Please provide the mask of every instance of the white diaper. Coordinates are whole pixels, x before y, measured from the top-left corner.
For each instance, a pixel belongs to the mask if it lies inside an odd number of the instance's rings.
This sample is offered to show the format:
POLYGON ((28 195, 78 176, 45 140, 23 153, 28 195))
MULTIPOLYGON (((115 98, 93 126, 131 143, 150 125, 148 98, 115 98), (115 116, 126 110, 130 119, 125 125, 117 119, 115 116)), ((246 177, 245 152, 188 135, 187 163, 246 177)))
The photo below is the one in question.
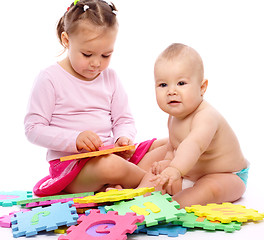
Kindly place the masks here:
POLYGON ((183 178, 182 183, 182 190, 192 187, 193 187, 193 186, 195 182, 192 181, 188 179, 183 178))

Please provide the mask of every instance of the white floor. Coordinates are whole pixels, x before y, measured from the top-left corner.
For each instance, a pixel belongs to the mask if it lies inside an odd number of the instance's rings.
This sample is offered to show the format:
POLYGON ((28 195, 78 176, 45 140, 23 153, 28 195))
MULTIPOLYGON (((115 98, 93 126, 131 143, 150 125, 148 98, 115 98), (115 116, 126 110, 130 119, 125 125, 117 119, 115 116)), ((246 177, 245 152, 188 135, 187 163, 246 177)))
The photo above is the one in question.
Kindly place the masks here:
MULTIPOLYGON (((153 0, 149 1, 133 0, 113 0, 119 11, 118 15, 120 26, 118 39, 110 66, 116 70, 128 94, 132 111, 136 121, 138 133, 136 143, 155 137, 159 138, 167 137, 167 115, 160 110, 156 103, 153 81, 153 65, 156 58, 164 48, 173 42, 182 42, 195 48, 202 56, 205 66, 205 77, 209 79, 209 85, 205 97, 229 122, 239 139, 244 155, 251 163, 248 187, 246 194, 237 203, 264 213, 263 156, 264 116, 263 112, 264 94, 264 75, 263 66, 264 44, 263 24, 264 20, 263 7, 263 1, 259 0, 252 1, 226 0, 219 1, 219 5, 209 0, 191 0, 187 1, 173 0, 153 0)), ((1 31, 0 45, 1 73, 1 84, 0 105, 1 114, 0 123, 1 162, 0 169, 0 191, 31 190, 38 180, 48 174, 48 165, 45 160, 46 150, 29 143, 25 137, 23 123, 29 96, 35 78, 41 69, 59 60, 63 55, 58 57, 62 49, 55 36, 55 24, 64 13, 73 0, 39 1, 34 1, 34 12, 24 1, 13 0, 10 11, 2 11, 0 15, 1 31)), ((208 232, 197 230, 179 236, 178 239, 197 240, 227 240, 264 239, 264 221, 256 223, 251 222, 242 226, 241 230, 233 233, 217 232, 208 232)), ((141 234, 128 236, 128 239, 172 239, 166 236, 154 237, 141 234)), ((0 228, 0 240, 8 240, 13 239, 11 229, 0 228)), ((58 239, 58 235, 48 233, 29 238, 40 240, 51 240, 58 239)), ((0 207, 0 216, 16 210, 17 207, 6 208, 0 207)), ((23 237, 18 239, 27 239, 23 237)))
MULTIPOLYGON (((222 231, 211 232, 207 232, 203 230, 186 231, 188 232, 183 235, 179 235, 177 239, 199 240, 204 239, 224 240, 234 239, 239 240, 250 239, 253 235, 255 240, 263 239, 264 220, 259 222, 250 222, 243 224, 243 225, 240 231, 236 231, 233 233, 226 233, 222 231)), ((249 182, 247 191, 243 197, 243 198, 235 203, 243 205, 249 208, 257 209, 260 213, 264 213, 264 189, 260 190, 258 186, 262 186, 259 181, 258 185, 256 179, 252 173, 251 179, 249 182)), ((53 240, 58 239, 59 234, 49 233, 43 233, 29 238, 31 239, 44 240, 53 240)), ((13 239, 12 230, 7 228, 0 228, 0 240, 8 240, 13 239)), ((161 236, 149 236, 145 234, 134 234, 128 236, 128 239, 154 239, 160 239, 161 236)), ((17 205, 12 207, 0 207, 0 216, 8 214, 9 213, 18 209, 17 205)), ((163 239, 171 239, 173 238, 162 235, 162 240, 163 239)), ((29 239, 25 237, 21 237, 18 239, 29 239)))

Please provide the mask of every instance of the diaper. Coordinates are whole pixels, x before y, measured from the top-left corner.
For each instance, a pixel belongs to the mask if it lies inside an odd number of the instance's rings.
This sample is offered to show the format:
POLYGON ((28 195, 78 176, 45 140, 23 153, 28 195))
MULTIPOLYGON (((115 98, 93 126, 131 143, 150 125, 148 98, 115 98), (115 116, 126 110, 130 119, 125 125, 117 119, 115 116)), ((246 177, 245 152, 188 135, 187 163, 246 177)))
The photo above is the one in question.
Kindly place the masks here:
POLYGON ((188 179, 183 178, 182 181, 182 190, 192 187, 194 187, 192 186, 196 183, 188 179))
MULTIPOLYGON (((234 174, 241 178, 241 179, 247 187, 247 182, 248 178, 249 166, 248 168, 242 169, 242 170, 237 172, 233 172, 233 174, 234 174)), ((182 181, 182 190, 195 186, 193 185, 196 183, 188 179, 183 178, 182 181)))
POLYGON ((247 186, 247 182, 248 178, 249 167, 247 168, 246 168, 242 170, 237 172, 233 172, 233 174, 235 174, 239 177, 240 177, 242 181, 243 181, 246 186, 247 186))

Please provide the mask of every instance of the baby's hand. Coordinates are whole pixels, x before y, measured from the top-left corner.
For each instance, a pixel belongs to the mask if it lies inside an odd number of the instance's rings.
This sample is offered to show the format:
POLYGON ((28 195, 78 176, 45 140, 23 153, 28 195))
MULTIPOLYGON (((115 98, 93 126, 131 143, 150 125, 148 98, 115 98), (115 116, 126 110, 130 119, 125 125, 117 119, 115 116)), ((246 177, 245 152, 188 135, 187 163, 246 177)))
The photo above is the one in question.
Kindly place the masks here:
MULTIPOLYGON (((123 137, 118 138, 118 139, 115 144, 116 147, 120 147, 124 146, 133 145, 133 144, 132 140, 128 138, 123 136, 123 137)), ((135 150, 126 150, 128 151, 118 152, 117 155, 118 155, 125 159, 129 159, 133 154, 135 150)))
POLYGON ((103 143, 97 134, 91 131, 84 131, 79 134, 76 140, 76 146, 78 151, 84 150, 91 151, 95 151, 99 149, 103 144, 103 143))
POLYGON ((154 184, 154 188, 155 187, 159 185, 160 185, 164 188, 165 185, 167 185, 170 189, 173 183, 174 182, 181 178, 181 174, 178 169, 174 167, 168 166, 168 167, 164 169, 161 173, 155 176, 151 179, 149 180, 155 182, 154 184))
POLYGON ((151 172, 156 175, 160 174, 162 171, 168 167, 171 161, 169 160, 164 160, 160 161, 154 162, 151 168, 151 172))

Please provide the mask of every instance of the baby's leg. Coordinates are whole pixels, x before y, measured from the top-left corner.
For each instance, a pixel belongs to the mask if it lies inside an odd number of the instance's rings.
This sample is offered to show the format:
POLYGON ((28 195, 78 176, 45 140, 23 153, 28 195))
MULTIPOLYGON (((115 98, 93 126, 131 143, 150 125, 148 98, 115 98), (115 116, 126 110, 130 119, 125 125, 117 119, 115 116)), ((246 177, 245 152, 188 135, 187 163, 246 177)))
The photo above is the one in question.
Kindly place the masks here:
POLYGON ((167 138, 163 138, 165 139, 158 139, 154 141, 148 151, 149 152, 157 148, 168 144, 169 139, 167 138))
POLYGON ((121 185, 124 188, 136 188, 146 172, 137 166, 133 164, 114 154, 109 155, 96 157, 90 159, 83 168, 74 180, 66 187, 65 191, 71 193, 95 191, 104 191, 107 186, 121 185))
POLYGON ((139 185, 138 188, 147 187, 155 187, 155 191, 161 191, 163 195, 164 194, 167 193, 171 195, 173 195, 178 192, 181 191, 182 183, 182 179, 177 180, 179 181, 174 182, 170 188, 167 187, 169 186, 164 186, 163 188, 160 186, 154 186, 154 182, 150 181, 155 175, 150 171, 146 173, 139 185))
POLYGON ((214 203, 233 202, 237 200, 242 196, 246 189, 244 182, 236 175, 229 173, 218 173, 216 174, 210 174, 206 175, 201 178, 195 183, 193 187, 191 187, 179 192, 173 196, 173 199, 179 203, 182 208, 196 204, 205 205, 209 203, 214 203))
POLYGON ((154 162, 163 160, 168 150, 168 139, 163 139, 159 140, 156 140, 152 145, 149 150, 144 156, 138 164, 139 167, 146 171, 148 171, 151 167, 154 162))

